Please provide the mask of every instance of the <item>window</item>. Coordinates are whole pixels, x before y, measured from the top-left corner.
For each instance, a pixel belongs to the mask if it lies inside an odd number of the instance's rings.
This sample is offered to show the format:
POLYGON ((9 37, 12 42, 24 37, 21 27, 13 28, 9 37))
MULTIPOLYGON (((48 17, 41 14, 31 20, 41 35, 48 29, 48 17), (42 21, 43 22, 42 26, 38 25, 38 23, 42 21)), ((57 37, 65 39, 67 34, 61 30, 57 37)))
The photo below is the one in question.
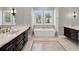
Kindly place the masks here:
POLYGON ((49 9, 50 8, 44 9, 39 8, 37 9, 33 9, 33 24, 53 24, 54 20, 54 9, 53 8, 49 9))
POLYGON ((3 15, 2 18, 2 25, 15 25, 15 17, 11 14, 11 10, 3 10, 2 15, 3 15))
POLYGON ((43 11, 41 10, 37 10, 37 12, 36 10, 34 14, 35 14, 34 18, 35 16, 36 23, 42 23, 43 19, 43 11))

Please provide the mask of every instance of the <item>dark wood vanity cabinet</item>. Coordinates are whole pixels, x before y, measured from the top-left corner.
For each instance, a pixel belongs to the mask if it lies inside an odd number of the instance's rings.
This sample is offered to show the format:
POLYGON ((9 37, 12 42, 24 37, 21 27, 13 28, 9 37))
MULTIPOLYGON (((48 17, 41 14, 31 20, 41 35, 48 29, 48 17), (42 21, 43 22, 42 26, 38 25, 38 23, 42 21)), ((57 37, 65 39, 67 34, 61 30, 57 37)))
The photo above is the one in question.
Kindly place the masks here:
POLYGON ((0 48, 0 51, 15 51, 16 49, 16 40, 13 40, 7 43, 3 46, 0 48))
POLYGON ((73 40, 74 40, 78 41, 79 39, 78 40, 78 35, 79 31, 77 30, 65 27, 64 28, 64 35, 69 38, 73 40))
POLYGON ((27 42, 28 40, 28 30, 27 30, 21 34, 17 37, 16 47, 16 51, 18 51, 22 50, 22 49, 27 42))
POLYGON ((29 29, 25 31, 15 38, 11 41, 6 44, 0 48, 0 51, 18 51, 22 50, 22 49, 27 42, 28 40, 28 31, 29 29))
POLYGON ((16 51, 20 51, 23 47, 23 43, 24 43, 23 39, 24 39, 23 33, 21 34, 17 37, 16 38, 17 42, 16 40, 16 51))
POLYGON ((24 32, 24 40, 23 38, 24 42, 24 46, 25 44, 28 40, 28 36, 27 38, 28 34, 28 30, 24 32))
POLYGON ((70 34, 70 29, 65 27, 64 28, 64 34, 65 36, 70 37, 71 33, 70 34))

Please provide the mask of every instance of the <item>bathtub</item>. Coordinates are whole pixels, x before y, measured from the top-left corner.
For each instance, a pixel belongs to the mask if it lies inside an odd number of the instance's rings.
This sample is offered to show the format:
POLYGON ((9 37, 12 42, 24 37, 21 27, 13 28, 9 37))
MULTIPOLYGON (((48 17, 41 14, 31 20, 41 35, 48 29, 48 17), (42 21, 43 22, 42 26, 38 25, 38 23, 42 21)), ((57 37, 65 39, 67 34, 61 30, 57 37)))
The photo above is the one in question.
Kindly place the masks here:
POLYGON ((35 28, 34 31, 34 35, 37 37, 54 37, 56 32, 56 30, 52 28, 35 28))

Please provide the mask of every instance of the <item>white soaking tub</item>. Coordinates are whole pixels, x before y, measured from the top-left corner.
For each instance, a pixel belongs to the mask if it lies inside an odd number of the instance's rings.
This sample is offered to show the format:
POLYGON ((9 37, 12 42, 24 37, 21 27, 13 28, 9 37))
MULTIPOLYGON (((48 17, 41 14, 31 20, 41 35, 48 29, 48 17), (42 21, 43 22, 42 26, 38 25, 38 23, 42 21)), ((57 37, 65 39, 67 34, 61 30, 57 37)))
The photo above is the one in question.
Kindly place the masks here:
POLYGON ((54 37, 55 35, 56 30, 52 28, 34 28, 34 35, 37 37, 54 37))

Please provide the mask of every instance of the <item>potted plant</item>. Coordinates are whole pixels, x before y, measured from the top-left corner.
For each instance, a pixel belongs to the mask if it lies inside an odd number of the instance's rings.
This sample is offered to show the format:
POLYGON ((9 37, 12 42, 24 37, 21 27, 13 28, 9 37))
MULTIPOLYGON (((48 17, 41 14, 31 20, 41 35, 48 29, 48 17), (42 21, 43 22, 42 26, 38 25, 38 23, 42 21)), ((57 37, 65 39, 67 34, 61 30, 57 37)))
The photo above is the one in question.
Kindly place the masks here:
POLYGON ((41 23, 41 16, 39 14, 36 18, 37 22, 40 23, 41 23))
POLYGON ((46 20, 48 24, 50 22, 50 18, 51 18, 50 14, 46 14, 45 17, 46 15, 46 20))

